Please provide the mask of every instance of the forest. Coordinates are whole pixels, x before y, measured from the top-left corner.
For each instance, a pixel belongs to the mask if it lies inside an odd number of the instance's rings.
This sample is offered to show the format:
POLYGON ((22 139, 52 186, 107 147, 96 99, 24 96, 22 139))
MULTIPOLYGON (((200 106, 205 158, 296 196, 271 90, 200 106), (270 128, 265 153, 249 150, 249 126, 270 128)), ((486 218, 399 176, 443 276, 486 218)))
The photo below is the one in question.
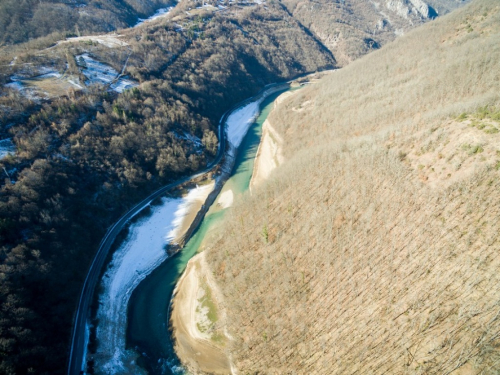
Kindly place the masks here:
POLYGON ((59 374, 65 371, 73 315, 88 266, 107 227, 136 202, 155 189, 181 176, 203 168, 216 152, 218 119, 226 109, 255 93, 266 84, 288 79, 301 74, 334 66, 335 61, 278 6, 270 9, 250 8, 234 15, 214 15, 185 20, 190 27, 178 32, 170 22, 130 32, 127 50, 114 50, 98 45, 76 44, 57 48, 46 58, 27 53, 19 57, 19 61, 41 61, 77 71, 75 57, 85 49, 103 61, 112 63, 130 55, 126 73, 141 84, 118 95, 99 85, 91 85, 85 90, 73 90, 66 95, 48 100, 32 100, 4 85, 0 99, 0 114, 3 135, 12 137, 17 152, 1 160, 0 165, 4 178, 0 198, 0 279, 0 374, 59 374))
POLYGON ((0 4, 0 46, 25 42, 42 37, 48 37, 52 42, 68 36, 89 35, 89 33, 106 32, 134 25, 140 18, 144 18, 154 13, 155 9, 171 4, 164 0, 149 0, 143 1, 127 0, 109 0, 103 1, 91 0, 74 1, 76 2, 50 1, 42 2, 30 0, 3 0, 0 4))
MULTIPOLYGON (((234 104, 253 95, 267 84, 287 80, 306 73, 338 67, 376 49, 396 37, 395 27, 385 22, 377 33, 371 32, 372 23, 385 16, 372 6, 367 8, 362 0, 335 1, 330 4, 315 2, 311 8, 302 9, 292 2, 271 1, 261 4, 236 1, 219 8, 219 2, 210 0, 211 8, 198 1, 184 0, 179 2, 168 17, 133 28, 126 28, 168 3, 160 1, 85 1, 78 3, 20 1, 4 0, 0 5, 0 139, 12 139, 16 152, 0 160, 0 170, 3 174, 0 197, 0 374, 64 374, 69 347, 71 325, 82 283, 99 242, 109 226, 136 202, 164 184, 203 168, 212 158, 217 147, 217 127, 221 115, 234 104), (118 93, 101 84, 91 84, 79 56, 85 53, 137 82, 137 87, 118 93), (45 97, 30 96, 9 85, 43 76, 48 70, 63 77, 55 83, 71 79, 78 81, 79 86, 45 97), (111 47, 92 39, 69 41, 65 37, 100 33, 112 30, 119 32, 120 45, 111 47), (331 29, 329 19, 334 20, 338 28, 331 29), (314 18, 305 9, 314 9, 314 18)), ((427 20, 399 19, 398 27, 406 30, 427 20)), ((456 1, 438 0, 451 5, 456 1)))

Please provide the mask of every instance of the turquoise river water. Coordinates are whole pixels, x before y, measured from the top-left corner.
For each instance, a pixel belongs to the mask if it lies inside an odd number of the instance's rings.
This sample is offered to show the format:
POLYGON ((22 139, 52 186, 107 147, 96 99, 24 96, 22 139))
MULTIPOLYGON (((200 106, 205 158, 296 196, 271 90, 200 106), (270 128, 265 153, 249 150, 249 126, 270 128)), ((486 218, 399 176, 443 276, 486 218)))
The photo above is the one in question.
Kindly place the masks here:
MULTIPOLYGON (((137 363, 152 375, 177 374, 185 374, 173 349, 172 337, 169 328, 169 307, 174 289, 188 262, 199 250, 204 238, 208 232, 223 216, 225 212, 213 204, 199 227, 183 249, 174 256, 166 260, 140 283, 132 294, 128 308, 127 346, 134 349, 140 354, 137 363)), ((255 156, 259 145, 262 131, 262 126, 273 106, 275 100, 284 90, 268 96, 260 105, 260 114, 241 143, 231 176, 224 186, 223 191, 229 188, 233 191, 235 197, 248 190, 253 168, 255 156)))

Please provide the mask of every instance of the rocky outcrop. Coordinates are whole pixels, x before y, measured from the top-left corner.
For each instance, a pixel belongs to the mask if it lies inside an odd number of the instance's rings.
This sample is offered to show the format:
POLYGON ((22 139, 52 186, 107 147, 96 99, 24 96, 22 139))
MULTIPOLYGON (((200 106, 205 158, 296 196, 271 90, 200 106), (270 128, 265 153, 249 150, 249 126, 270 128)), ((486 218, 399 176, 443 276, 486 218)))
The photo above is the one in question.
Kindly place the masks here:
POLYGON ((386 5, 386 6, 389 10, 406 19, 407 19, 410 12, 410 10, 405 0, 387 0, 386 5))
POLYGON ((430 13, 429 6, 422 0, 387 0, 386 5, 387 9, 406 19, 410 18, 412 15, 426 19, 430 18, 430 13))
POLYGON ((429 7, 423 0, 410 0, 410 1, 414 7, 422 17, 427 19, 430 16, 429 7))

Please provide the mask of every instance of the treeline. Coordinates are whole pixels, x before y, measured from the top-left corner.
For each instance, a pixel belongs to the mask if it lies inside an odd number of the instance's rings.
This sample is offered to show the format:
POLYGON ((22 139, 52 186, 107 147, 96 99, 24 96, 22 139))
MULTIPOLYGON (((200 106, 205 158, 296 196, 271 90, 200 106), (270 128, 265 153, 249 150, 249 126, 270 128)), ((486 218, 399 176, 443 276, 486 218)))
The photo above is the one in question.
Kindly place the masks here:
MULTIPOLYGON (((104 62, 130 54, 127 73, 141 82, 140 86, 118 95, 110 93, 100 85, 50 101, 37 102, 22 98, 12 89, 2 88, 0 112, 4 133, 12 137, 17 149, 16 154, 0 160, 0 168, 5 178, 0 193, 0 374, 59 374, 65 372, 73 314, 88 266, 107 227, 134 203, 161 185, 204 167, 217 150, 217 123, 224 111, 239 101, 252 95, 266 84, 332 66, 334 62, 315 41, 298 27, 296 22, 280 9, 270 6, 269 11, 261 7, 223 15, 187 18, 182 21, 183 29, 177 31, 173 23, 128 32, 129 49, 110 50, 98 45, 87 46, 90 53, 104 62)), ((66 45, 48 52, 70 61, 86 47, 66 45)))
POLYGON ((133 25, 140 17, 144 18, 154 13, 156 9, 167 5, 170 1, 160 0, 148 0, 144 1, 130 0, 107 0, 103 1, 91 0, 83 0, 79 2, 71 3, 54 0, 43 2, 31 0, 5 0, 0 3, 0 45, 25 42, 31 39, 47 36, 53 34, 58 37, 84 35, 97 32, 106 32, 133 25))

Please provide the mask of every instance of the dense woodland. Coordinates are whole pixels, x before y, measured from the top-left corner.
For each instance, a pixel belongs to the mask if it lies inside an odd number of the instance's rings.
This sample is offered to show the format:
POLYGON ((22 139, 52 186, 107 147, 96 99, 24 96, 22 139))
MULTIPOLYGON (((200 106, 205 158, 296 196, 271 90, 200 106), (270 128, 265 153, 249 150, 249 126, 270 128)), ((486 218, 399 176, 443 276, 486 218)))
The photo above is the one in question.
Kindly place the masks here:
POLYGON ((57 40, 67 36, 77 36, 100 32, 107 32, 135 24, 140 17, 144 18, 154 13, 156 9, 170 3, 164 0, 147 0, 143 1, 129 0, 108 0, 104 1, 92 0, 86 0, 70 2, 54 1, 48 1, 42 2, 30 0, 3 0, 0 4, 0 45, 25 42, 31 39, 48 36, 53 40, 57 40))
POLYGON ((207 246, 206 256, 223 297, 217 302, 223 312, 217 326, 228 332, 227 354, 240 374, 498 374, 500 363, 499 248, 500 210, 500 4, 494 0, 477 0, 449 15, 424 26, 285 99, 267 119, 281 138, 285 162, 275 170, 270 179, 238 202, 228 213, 223 227, 207 246))
POLYGON ((73 58, 85 48, 97 58, 115 64, 130 55, 127 74, 141 83, 139 87, 117 94, 109 92, 103 86, 90 86, 84 91, 76 91, 59 98, 35 101, 23 98, 17 91, 3 87, 0 99, 0 116, 4 136, 12 137, 17 149, 15 156, 9 156, 0 161, 5 180, 1 187, 0 206, 1 263, 0 268, 0 374, 57 374, 65 371, 72 318, 89 263, 106 228, 134 203, 156 188, 182 175, 203 168, 216 152, 218 120, 226 109, 255 93, 266 84, 286 79, 308 72, 332 67, 335 61, 279 7, 243 9, 233 15, 211 15, 185 20, 186 29, 179 31, 169 22, 129 32, 129 46, 122 50, 111 50, 99 45, 66 45, 54 50, 45 58, 28 54, 18 57, 23 61, 49 61, 53 65, 77 69, 73 58))

